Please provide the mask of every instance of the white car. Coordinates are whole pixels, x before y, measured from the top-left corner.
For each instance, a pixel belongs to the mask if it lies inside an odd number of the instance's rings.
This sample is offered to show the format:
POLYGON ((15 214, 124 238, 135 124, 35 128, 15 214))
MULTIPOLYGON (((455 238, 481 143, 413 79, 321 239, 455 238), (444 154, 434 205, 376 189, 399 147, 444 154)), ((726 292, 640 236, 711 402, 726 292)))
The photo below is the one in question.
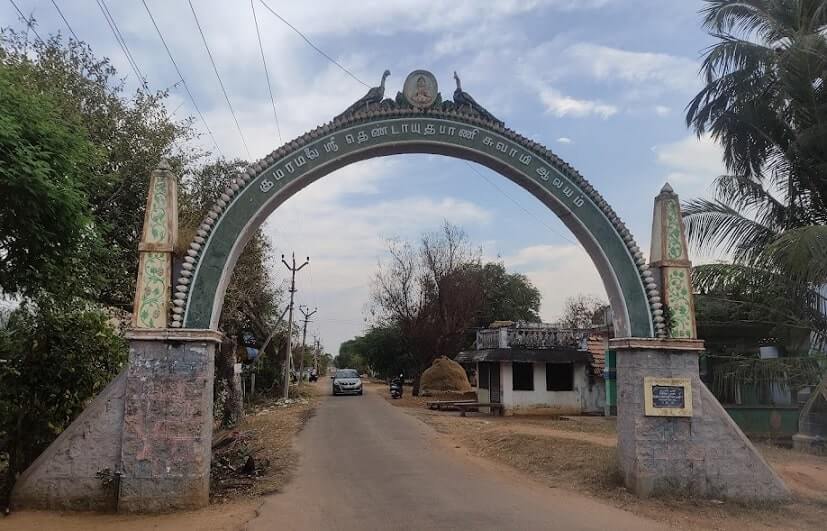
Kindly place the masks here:
POLYGON ((338 369, 333 376, 332 381, 332 395, 350 394, 363 395, 362 382, 357 371, 353 369, 338 369))

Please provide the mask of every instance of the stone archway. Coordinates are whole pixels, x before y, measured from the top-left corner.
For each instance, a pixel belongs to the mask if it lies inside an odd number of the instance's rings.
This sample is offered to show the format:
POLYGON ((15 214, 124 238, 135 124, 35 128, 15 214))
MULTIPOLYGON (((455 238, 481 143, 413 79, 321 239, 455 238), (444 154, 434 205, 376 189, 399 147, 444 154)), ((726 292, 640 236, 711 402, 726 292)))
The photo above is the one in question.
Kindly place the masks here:
POLYGON ((662 337, 665 333, 658 288, 640 250, 628 229, 597 191, 575 170, 544 147, 517 134, 491 119, 442 105, 422 110, 412 107, 403 107, 387 100, 376 108, 338 118, 277 149, 261 161, 253 165, 226 190, 199 228, 175 287, 171 327, 194 329, 216 329, 226 287, 236 260, 249 237, 279 205, 304 187, 340 168, 361 160, 402 153, 439 154, 480 163, 521 185, 548 206, 575 235, 590 255, 602 279, 615 314, 615 328, 621 337, 662 337))
POLYGON ((790 493, 699 378, 698 355, 704 345, 696 337, 688 255, 677 195, 666 185, 655 201, 650 265, 645 260, 628 229, 602 197, 579 173, 544 147, 508 129, 457 86, 453 101, 442 101, 433 75, 421 69, 412 73, 395 99, 382 99, 385 81, 332 121, 283 146, 250 167, 221 194, 191 242, 174 285, 172 255, 177 233, 176 180, 163 161, 151 177, 142 242, 128 367, 32 465, 14 486, 13 504, 45 508, 112 508, 143 512, 198 507, 208 503, 212 426, 213 353, 223 337, 217 330, 226 285, 244 244, 271 212, 300 189, 342 167, 368 158, 407 153, 439 154, 480 163, 521 185, 561 218, 590 255, 602 279, 614 311, 616 336, 609 346, 617 352, 618 420, 618 464, 627 486, 640 495, 677 488, 684 492, 752 500, 785 499, 790 493), (116 480, 102 487, 98 473, 111 474, 116 480), (663 313, 667 305, 673 318, 668 328, 663 313))

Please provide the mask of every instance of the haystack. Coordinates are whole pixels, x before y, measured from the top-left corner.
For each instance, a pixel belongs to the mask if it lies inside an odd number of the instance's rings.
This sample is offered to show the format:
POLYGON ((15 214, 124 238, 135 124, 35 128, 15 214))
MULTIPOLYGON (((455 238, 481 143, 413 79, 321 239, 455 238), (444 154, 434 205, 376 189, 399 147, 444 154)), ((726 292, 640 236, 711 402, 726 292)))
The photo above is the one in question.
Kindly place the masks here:
POLYGON ((431 367, 424 371, 421 376, 420 383, 421 392, 425 395, 436 393, 452 392, 459 393, 466 393, 472 390, 464 369, 460 364, 444 356, 434 360, 431 367))

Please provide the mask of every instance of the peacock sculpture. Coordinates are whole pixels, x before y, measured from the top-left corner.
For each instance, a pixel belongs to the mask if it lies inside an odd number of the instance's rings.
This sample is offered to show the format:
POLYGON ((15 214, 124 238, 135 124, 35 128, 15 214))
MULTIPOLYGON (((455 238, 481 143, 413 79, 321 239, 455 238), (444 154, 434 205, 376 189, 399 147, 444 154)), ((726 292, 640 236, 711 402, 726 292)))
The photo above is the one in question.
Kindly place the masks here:
POLYGON ((341 114, 337 118, 345 116, 363 110, 367 110, 372 105, 380 103, 384 99, 385 85, 385 81, 391 74, 389 70, 385 70, 382 76, 381 81, 379 86, 370 88, 368 92, 365 95, 350 106, 341 114))
POLYGON ((495 117, 483 107, 476 102, 473 97, 466 92, 462 90, 460 78, 455 70, 454 75, 457 87, 453 94, 453 99, 454 103, 458 108, 467 107, 471 108, 485 118, 501 124, 503 122, 495 117))

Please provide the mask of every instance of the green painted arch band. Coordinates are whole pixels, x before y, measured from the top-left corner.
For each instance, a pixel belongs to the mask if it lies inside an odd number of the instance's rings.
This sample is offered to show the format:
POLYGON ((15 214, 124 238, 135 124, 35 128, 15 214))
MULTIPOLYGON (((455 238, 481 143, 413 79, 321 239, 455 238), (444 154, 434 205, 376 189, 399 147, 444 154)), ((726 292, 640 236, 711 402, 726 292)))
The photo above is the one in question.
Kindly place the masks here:
POLYGON ((177 320, 186 328, 217 328, 225 289, 238 256, 249 238, 273 210, 302 188, 342 167, 366 159, 404 153, 436 154, 477 162, 521 185, 551 209, 575 235, 591 257, 603 281, 612 306, 618 335, 637 337, 654 337, 653 319, 639 253, 627 230, 621 236, 619 220, 595 191, 564 163, 539 146, 489 124, 476 123, 457 116, 419 115, 409 116, 378 116, 359 122, 336 122, 320 135, 317 131, 287 145, 254 166, 254 172, 248 172, 243 184, 228 204, 215 210, 205 228, 210 230, 205 242, 197 245, 198 255, 185 265, 185 274, 179 282, 179 291, 187 294, 183 305, 179 304, 177 320))

